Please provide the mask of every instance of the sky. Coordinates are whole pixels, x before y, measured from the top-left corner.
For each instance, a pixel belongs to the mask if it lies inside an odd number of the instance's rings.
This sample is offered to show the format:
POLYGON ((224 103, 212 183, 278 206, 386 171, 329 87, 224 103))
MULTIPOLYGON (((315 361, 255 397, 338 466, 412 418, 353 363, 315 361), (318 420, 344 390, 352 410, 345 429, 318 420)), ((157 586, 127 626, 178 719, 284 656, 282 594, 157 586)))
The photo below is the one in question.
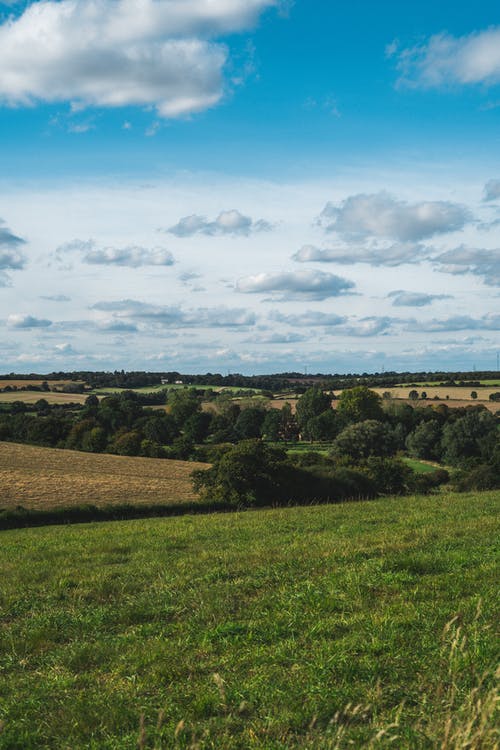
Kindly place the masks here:
POLYGON ((155 0, 0 0, 0 373, 122 369, 202 373, 353 372, 495 369, 500 345, 500 11, 498 1, 422 0, 155 0))

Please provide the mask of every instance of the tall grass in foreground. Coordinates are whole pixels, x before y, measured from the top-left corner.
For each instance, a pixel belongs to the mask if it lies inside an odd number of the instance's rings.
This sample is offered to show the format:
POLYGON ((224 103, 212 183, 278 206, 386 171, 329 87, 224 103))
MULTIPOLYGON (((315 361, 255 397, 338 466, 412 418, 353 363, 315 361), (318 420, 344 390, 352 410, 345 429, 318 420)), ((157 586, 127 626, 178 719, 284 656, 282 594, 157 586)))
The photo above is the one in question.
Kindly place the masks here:
MULTIPOLYGON (((442 706, 442 716, 437 723, 429 725, 424 717, 419 718, 409 730, 413 738, 412 747, 440 750, 496 750, 500 745, 500 730, 498 720, 500 667, 482 674, 476 673, 473 642, 478 635, 480 608, 479 602, 476 616, 470 628, 465 629, 457 615, 445 625, 442 637, 442 657, 447 671, 446 680, 438 685, 434 696, 422 695, 423 706, 429 701, 442 706)), ((373 718, 373 705, 348 703, 342 710, 337 711, 320 734, 316 732, 316 716, 312 719, 303 741, 303 750, 346 750, 354 746, 349 730, 357 724, 369 722, 372 726, 373 735, 362 746, 368 750, 373 750, 391 745, 396 748, 407 747, 408 731, 400 722, 404 707, 403 701, 394 713, 394 721, 378 729, 373 718)), ((198 737, 195 731, 190 731, 184 720, 180 719, 171 738, 162 738, 164 712, 160 711, 155 726, 149 732, 141 713, 137 745, 139 750, 166 750, 171 747, 198 750, 207 747, 203 735, 198 737)), ((232 713, 245 715, 246 703, 231 707, 228 703, 224 681, 218 673, 213 673, 212 678, 220 697, 220 706, 230 721, 232 713)))
POLYGON ((324 750, 356 748, 411 750, 494 750, 499 738, 495 731, 495 673, 499 650, 493 627, 498 623, 498 528, 499 492, 380 499, 373 502, 121 522, 11 530, 0 533, 0 750, 188 750, 324 750))

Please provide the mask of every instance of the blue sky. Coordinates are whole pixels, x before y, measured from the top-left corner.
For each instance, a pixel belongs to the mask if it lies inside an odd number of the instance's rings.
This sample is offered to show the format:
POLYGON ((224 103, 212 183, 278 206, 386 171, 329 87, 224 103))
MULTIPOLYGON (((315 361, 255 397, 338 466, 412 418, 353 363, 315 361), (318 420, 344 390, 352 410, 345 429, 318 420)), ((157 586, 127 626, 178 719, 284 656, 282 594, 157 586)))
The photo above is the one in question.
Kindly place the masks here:
POLYGON ((287 369, 343 370, 493 368, 500 343, 499 285, 500 275, 500 8, 497 3, 300 0, 78 0, 0 3, 0 361, 2 370, 133 368, 260 372, 287 369))

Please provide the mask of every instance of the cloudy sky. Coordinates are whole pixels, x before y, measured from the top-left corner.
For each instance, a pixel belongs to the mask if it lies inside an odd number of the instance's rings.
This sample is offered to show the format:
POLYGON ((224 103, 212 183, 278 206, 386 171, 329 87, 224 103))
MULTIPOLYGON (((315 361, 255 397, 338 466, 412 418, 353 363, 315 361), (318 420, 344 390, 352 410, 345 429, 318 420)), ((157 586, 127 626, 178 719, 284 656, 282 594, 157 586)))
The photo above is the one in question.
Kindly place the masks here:
POLYGON ((37 372, 79 369, 132 369, 261 373, 287 370, 345 372, 434 369, 495 369, 500 343, 500 7, 497 0, 400 2, 395 0, 53 0, 0 2, 0 371, 37 372))

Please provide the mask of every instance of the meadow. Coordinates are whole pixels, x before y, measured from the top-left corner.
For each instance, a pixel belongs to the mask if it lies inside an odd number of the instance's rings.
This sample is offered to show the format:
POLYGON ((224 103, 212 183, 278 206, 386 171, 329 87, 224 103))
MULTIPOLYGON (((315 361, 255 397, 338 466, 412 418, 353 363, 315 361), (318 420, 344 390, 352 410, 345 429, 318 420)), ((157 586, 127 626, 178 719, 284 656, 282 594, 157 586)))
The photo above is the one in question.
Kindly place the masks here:
POLYGON ((498 620, 498 511, 500 492, 477 494, 390 498, 370 502, 167 519, 2 531, 0 551, 0 749, 115 750, 189 748, 227 750, 240 748, 329 750, 353 747, 448 750, 497 748, 494 715, 494 668, 499 652, 494 628, 498 620))
POLYGON ((98 507, 128 504, 140 505, 171 504, 195 501, 197 497, 192 488, 190 473, 197 468, 203 468, 206 464, 165 459, 160 461, 156 459, 87 453, 5 442, 0 442, 0 509, 10 509, 20 505, 27 509, 46 510, 91 504, 98 507))

